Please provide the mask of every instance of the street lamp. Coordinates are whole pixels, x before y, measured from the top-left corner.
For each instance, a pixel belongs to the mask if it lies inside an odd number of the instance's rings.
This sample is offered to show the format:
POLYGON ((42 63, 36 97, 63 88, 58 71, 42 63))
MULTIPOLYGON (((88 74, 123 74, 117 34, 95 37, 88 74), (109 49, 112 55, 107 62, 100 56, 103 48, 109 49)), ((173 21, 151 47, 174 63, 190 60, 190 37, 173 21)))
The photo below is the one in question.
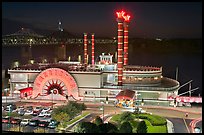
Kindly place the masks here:
POLYGON ((102 101, 101 100, 103 114, 103 119, 102 119, 104 123, 104 102, 102 101))
POLYGON ((10 128, 10 124, 11 122, 10 117, 10 113, 12 105, 9 105, 9 109, 8 113, 9 119, 8 126, 8 130, 10 128))
POLYGON ((5 89, 6 99, 6 106, 7 104, 7 93, 8 93, 7 89, 5 89))
POLYGON ((52 110, 53 108, 53 94, 54 90, 53 89, 51 90, 52 96, 52 110))

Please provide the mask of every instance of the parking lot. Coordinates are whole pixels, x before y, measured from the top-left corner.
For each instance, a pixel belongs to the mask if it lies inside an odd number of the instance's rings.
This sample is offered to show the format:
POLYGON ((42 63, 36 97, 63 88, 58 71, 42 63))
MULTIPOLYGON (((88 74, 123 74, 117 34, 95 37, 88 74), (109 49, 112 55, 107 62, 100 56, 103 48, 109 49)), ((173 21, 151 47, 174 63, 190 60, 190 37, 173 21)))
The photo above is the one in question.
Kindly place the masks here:
POLYGON ((33 130, 40 128, 41 128, 46 132, 51 133, 55 133, 55 124, 53 127, 53 121, 51 117, 52 109, 52 104, 48 103, 43 103, 45 104, 40 103, 30 104, 20 104, 16 103, 18 104, 7 105, 9 104, 2 104, 2 130, 4 131, 8 131, 10 128, 15 127, 20 130, 21 130, 24 132, 33 132, 33 130), (12 113, 18 114, 18 116, 17 117, 9 116, 12 113), (37 120, 37 122, 33 124, 31 120, 37 120), (27 121, 23 119, 28 119, 28 121, 27 121))

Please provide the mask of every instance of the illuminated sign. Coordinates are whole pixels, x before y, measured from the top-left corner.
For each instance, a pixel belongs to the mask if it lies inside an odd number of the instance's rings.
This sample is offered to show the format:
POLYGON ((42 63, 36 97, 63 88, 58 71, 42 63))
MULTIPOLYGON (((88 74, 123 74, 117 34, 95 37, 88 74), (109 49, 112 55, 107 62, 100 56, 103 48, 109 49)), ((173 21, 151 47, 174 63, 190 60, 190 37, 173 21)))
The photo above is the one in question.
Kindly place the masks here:
MULTIPOLYGON (((198 103, 202 103, 202 97, 192 97, 182 96, 178 96, 175 98, 177 102, 186 102, 191 103, 195 102, 198 103)), ((174 100, 174 97, 170 96, 169 95, 168 100, 174 100)))
MULTIPOLYGON (((45 96, 51 95, 54 96, 51 94, 58 95, 58 94, 65 98, 66 100, 66 95, 72 95, 73 97, 78 99, 78 87, 74 79, 69 73, 62 69, 58 68, 50 68, 41 72, 37 77, 34 82, 33 93, 32 98, 34 98, 38 96, 38 95, 45 96)), ((55 99, 57 98, 56 96, 55 99)), ((60 98, 59 100, 61 100, 60 98)))

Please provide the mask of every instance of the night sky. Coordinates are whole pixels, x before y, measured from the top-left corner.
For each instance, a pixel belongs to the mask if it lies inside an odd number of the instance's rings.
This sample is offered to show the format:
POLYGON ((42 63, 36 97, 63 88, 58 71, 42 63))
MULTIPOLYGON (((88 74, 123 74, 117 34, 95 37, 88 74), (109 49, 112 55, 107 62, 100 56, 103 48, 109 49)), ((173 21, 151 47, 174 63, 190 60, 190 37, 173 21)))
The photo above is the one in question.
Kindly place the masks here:
MULTIPOLYGON (((153 38, 157 37, 166 38, 202 38, 202 3, 200 2, 195 3, 191 2, 184 3, 172 2, 157 2, 153 3, 149 2, 129 2, 125 3, 107 2, 88 2, 84 3, 80 2, 68 2, 64 3, 64 2, 55 3, 51 2, 47 3, 37 2, 18 2, 14 3, 10 2, 2 2, 2 17, 11 20, 13 20, 31 24, 36 27, 44 29, 48 29, 53 30, 57 29, 59 19, 62 23, 62 27, 68 31, 72 33, 78 33, 78 34, 86 32, 89 33, 94 33, 100 36, 112 37, 117 36, 117 27, 116 16, 115 11, 122 9, 131 15, 131 21, 129 27, 130 28, 129 33, 130 37, 147 37, 153 38)), ((9 30, 9 26, 7 26, 9 30)))

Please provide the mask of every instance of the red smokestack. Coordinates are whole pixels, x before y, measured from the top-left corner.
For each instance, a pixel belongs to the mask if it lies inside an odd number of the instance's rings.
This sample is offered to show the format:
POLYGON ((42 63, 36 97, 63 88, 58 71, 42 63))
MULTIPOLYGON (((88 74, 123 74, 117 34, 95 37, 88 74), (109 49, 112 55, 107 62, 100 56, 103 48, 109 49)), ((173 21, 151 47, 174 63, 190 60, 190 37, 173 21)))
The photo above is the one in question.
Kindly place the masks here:
POLYGON ((95 62, 94 61, 94 32, 92 35, 92 64, 93 66, 95 62))
POLYGON ((87 64, 87 44, 88 42, 87 37, 87 33, 84 33, 84 64, 87 64))
POLYGON ((128 15, 124 16, 123 17, 125 21, 124 24, 124 65, 128 65, 128 25, 130 16, 128 15))
POLYGON ((118 64, 117 62, 118 68, 118 85, 121 86, 122 86, 122 82, 123 70, 123 61, 122 56, 123 58, 122 54, 123 50, 122 46, 123 44, 123 17, 125 13, 126 12, 121 11, 123 12, 117 12, 117 16, 118 28, 118 64))

